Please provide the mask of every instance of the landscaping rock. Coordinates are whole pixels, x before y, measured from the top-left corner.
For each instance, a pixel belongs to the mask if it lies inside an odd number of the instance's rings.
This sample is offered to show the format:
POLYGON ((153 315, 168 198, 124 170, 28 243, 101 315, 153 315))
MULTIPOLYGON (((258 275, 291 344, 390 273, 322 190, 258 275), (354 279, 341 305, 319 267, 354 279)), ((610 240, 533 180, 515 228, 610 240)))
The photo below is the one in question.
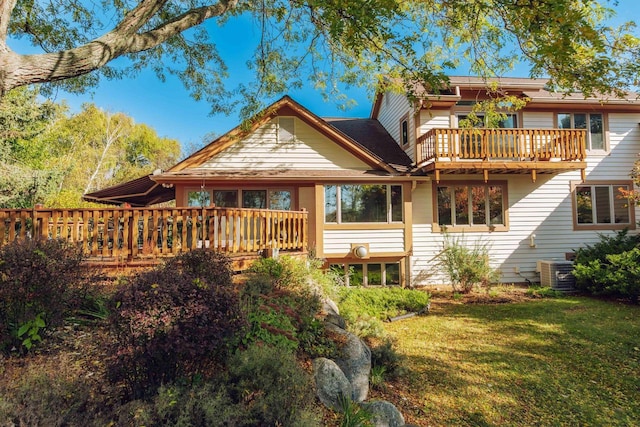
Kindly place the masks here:
POLYGON ((346 329, 346 322, 344 318, 342 316, 331 313, 326 315, 324 319, 325 323, 332 324, 342 329, 346 329))
POLYGON ((322 301, 322 310, 327 313, 330 314, 339 315, 339 309, 336 303, 332 300, 328 298, 324 298, 322 301))
POLYGON ((340 403, 340 396, 350 396, 352 392, 351 384, 343 372, 336 363, 329 359, 325 358, 318 358, 313 361, 314 376, 316 385, 316 393, 321 402, 326 406, 336 411, 342 411, 342 407, 340 403))
POLYGON ((335 361, 351 384, 352 393, 350 398, 355 402, 362 402, 367 398, 369 387, 369 378, 371 367, 371 351, 363 341, 355 335, 335 325, 329 323, 326 328, 341 337, 338 346, 338 355, 335 359, 335 361))
POLYGON ((401 427, 405 426, 405 421, 403 416, 397 408, 392 403, 385 401, 374 401, 365 403, 360 406, 373 415, 372 420, 374 427, 401 427))

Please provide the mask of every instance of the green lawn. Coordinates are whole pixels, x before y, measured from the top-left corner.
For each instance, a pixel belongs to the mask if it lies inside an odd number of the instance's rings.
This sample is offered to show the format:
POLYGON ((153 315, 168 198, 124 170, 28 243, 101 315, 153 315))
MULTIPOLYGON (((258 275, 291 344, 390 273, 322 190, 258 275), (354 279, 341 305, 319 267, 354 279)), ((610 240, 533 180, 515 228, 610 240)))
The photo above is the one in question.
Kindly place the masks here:
POLYGON ((640 425, 640 307, 579 297, 568 297, 503 304, 439 304, 434 301, 432 314, 385 325, 388 333, 397 339, 396 349, 406 357, 405 363, 409 370, 399 381, 391 383, 384 395, 395 398, 408 421, 421 425, 467 425, 472 426, 495 425, 524 426, 538 425, 623 426, 640 425))

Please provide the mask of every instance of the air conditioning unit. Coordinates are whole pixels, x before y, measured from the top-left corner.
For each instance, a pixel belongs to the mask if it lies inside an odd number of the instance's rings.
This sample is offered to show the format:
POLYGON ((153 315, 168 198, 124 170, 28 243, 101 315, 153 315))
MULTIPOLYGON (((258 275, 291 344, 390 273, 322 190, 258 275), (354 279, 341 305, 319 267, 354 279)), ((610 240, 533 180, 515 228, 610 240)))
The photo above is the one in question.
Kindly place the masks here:
POLYGON ((555 260, 542 260, 537 262, 540 272, 541 286, 548 286, 555 290, 570 292, 575 290, 575 278, 572 272, 573 270, 573 261, 555 260))

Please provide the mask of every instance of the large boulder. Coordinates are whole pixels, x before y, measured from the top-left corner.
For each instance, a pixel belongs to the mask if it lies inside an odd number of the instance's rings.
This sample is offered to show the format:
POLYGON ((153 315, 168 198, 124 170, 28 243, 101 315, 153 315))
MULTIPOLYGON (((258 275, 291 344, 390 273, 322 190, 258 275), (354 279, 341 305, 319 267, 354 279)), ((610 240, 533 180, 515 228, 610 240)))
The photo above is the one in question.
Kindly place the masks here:
POLYGON ((369 378, 371 367, 371 351, 361 338, 331 323, 326 323, 326 329, 340 337, 337 341, 338 347, 338 353, 334 360, 351 384, 351 399, 355 402, 362 402, 367 398, 369 387, 369 378))
POLYGON ((405 421, 403 416, 397 408, 392 403, 385 401, 373 401, 371 402, 364 403, 360 406, 371 414, 372 414, 372 422, 375 427, 401 427, 405 426, 405 421))
POLYGON ((350 396, 352 392, 351 384, 343 372, 335 362, 326 358, 318 358, 313 361, 314 376, 316 385, 316 393, 321 402, 326 406, 336 411, 343 411, 340 401, 340 396, 350 396))

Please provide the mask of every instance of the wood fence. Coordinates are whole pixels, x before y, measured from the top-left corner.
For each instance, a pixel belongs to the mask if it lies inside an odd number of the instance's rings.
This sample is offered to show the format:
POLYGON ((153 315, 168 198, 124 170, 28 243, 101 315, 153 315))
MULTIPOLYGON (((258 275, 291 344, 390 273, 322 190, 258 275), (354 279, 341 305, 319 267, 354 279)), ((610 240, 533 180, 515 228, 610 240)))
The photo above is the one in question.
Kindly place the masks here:
POLYGON ((34 209, 0 210, 0 247, 17 239, 38 238, 52 239, 57 238, 80 244, 88 257, 133 259, 169 256, 203 247, 232 255, 252 253, 273 249, 280 250, 303 251, 307 249, 308 212, 230 208, 119 208, 97 209, 45 209, 34 209))

